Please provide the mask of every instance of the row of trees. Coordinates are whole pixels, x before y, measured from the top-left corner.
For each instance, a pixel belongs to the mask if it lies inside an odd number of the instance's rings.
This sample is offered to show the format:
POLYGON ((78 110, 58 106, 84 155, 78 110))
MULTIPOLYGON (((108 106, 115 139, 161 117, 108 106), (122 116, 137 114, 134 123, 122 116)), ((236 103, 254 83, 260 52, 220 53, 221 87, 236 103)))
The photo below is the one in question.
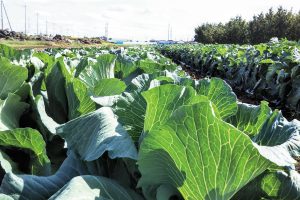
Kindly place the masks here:
POLYGON ((291 40, 300 40, 300 11, 296 14, 281 7, 280 6, 276 12, 271 9, 270 8, 267 14, 261 13, 258 15, 254 16, 252 20, 248 22, 239 16, 233 18, 228 22, 224 24, 223 23, 215 24, 208 24, 210 23, 203 24, 195 29, 195 41, 203 43, 223 43, 244 44, 248 43, 255 44, 267 42, 273 37, 284 38, 291 40))

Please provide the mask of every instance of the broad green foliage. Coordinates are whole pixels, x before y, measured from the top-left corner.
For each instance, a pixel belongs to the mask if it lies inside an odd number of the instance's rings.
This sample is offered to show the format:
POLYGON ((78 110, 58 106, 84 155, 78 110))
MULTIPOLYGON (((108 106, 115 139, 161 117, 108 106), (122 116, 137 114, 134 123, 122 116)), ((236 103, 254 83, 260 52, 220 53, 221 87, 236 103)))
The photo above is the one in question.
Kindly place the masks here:
POLYGON ((125 92, 117 98, 117 100, 115 104, 114 105, 114 111, 118 117, 118 119, 130 135, 135 142, 137 142, 138 141, 141 134, 143 132, 146 109, 147 104, 145 100, 140 93, 136 91, 131 93, 125 92))
POLYGON ((1 44, 0 45, 0 56, 3 57, 7 58, 12 61, 19 61, 23 59, 28 59, 31 54, 31 51, 29 49, 21 50, 17 50, 8 46, 1 44))
POLYGON ((261 129, 263 125, 270 116, 271 114, 271 110, 268 106, 268 103, 263 101, 260 106, 256 106, 248 104, 239 103, 238 106, 238 110, 236 114, 228 119, 227 121, 236 127, 240 130, 246 133, 250 136, 252 137, 260 132, 261 129))
POLYGON ((260 176, 249 183, 246 187, 241 190, 234 196, 233 200, 245 199, 254 200, 259 199, 263 197, 267 199, 300 199, 300 192, 299 194, 300 189, 299 185, 300 177, 298 172, 294 170, 289 170, 288 172, 280 170, 276 172, 268 172, 264 173, 260 176))
POLYGON ((28 72, 26 68, 18 66, 11 64, 9 60, 6 58, 0 58, 0 63, 1 61, 0 68, 0 97, 1 99, 5 99, 8 95, 10 93, 17 91, 27 78, 28 72))
POLYGON ((207 101, 188 106, 183 106, 176 110, 166 123, 157 129, 150 131, 148 135, 144 140, 141 147, 138 162, 142 177, 139 183, 140 186, 155 185, 168 183, 178 188, 185 199, 229 199, 242 187, 269 167, 271 162, 262 157, 247 135, 244 134, 220 119, 215 117, 211 103, 207 101))
POLYGON ((45 108, 45 104, 43 98, 43 97, 38 95, 36 98, 35 97, 33 109, 35 110, 37 119, 36 121, 38 125, 40 130, 44 133, 50 134, 50 138, 51 137, 56 133, 56 127, 60 126, 50 117, 48 115, 46 112, 45 108))
POLYGON ((89 91, 87 87, 83 82, 76 78, 75 78, 66 84, 66 93, 68 104, 68 119, 71 120, 76 118, 80 116, 96 110, 96 105, 91 99, 89 96, 89 91))
POLYGON ((141 60, 139 63, 139 67, 146 73, 151 74, 157 72, 155 71, 164 70, 175 70, 174 67, 175 66, 169 65, 164 65, 153 60, 149 59, 144 59, 146 60, 141 60))
POLYGON ((268 198, 281 199, 298 199, 300 198, 299 189, 300 191, 299 185, 300 177, 297 171, 291 170, 287 173, 283 171, 279 171, 275 173, 267 173, 262 179, 260 183, 261 185, 261 191, 266 194, 268 198))
POLYGON ((0 199, 5 200, 15 200, 11 197, 3 194, 0 194, 0 199))
POLYGON ((0 98, 0 131, 10 130, 19 127, 19 121, 20 117, 23 113, 29 106, 29 105, 25 103, 20 101, 22 99, 17 95, 13 94, 9 94, 7 98, 5 100, 1 100, 0 98))
POLYGON ((4 151, 0 151, 0 161, 2 170, 6 173, 12 172, 15 173, 20 174, 17 164, 13 161, 11 159, 4 151))
POLYGON ((173 85, 162 85, 164 86, 154 88, 154 89, 144 92, 143 95, 147 102, 147 107, 145 119, 144 131, 149 132, 154 128, 159 126, 165 123, 165 122, 178 107, 184 105, 188 105, 196 95, 196 91, 190 87, 185 87, 173 85))
POLYGON ((103 79, 97 82, 97 83, 94 88, 93 93, 94 96, 109 96, 118 95, 125 91, 126 87, 126 84, 118 79, 112 78, 110 79, 103 79))
POLYGON ((120 56, 119 56, 116 62, 115 69, 115 76, 120 79, 124 79, 128 77, 134 73, 134 72, 138 70, 137 67, 137 65, 135 61, 127 60, 124 58, 120 56))
POLYGON ((50 112, 56 122, 61 123, 63 123, 67 121, 68 111, 68 104, 66 92, 65 87, 66 89, 66 84, 69 80, 67 79, 70 79, 70 75, 65 66, 65 65, 62 60, 58 60, 54 65, 47 69, 49 71, 45 80, 48 98, 49 100, 49 106, 51 107, 50 112))
POLYGON ((198 44, 190 45, 186 44, 182 45, 166 45, 157 47, 158 50, 165 55, 177 61, 184 63, 189 66, 189 71, 192 71, 198 77, 219 77, 225 80, 234 90, 242 94, 243 98, 248 96, 255 99, 264 99, 285 110, 291 111, 296 113, 295 117, 299 117, 300 109, 299 104, 300 100, 299 79, 300 70, 299 69, 300 61, 299 57, 300 47, 299 43, 284 40, 278 41, 270 41, 269 43, 250 46, 252 45, 212 44, 208 45, 198 44))
MULTIPOLYGON (((219 78, 193 80, 169 59, 156 52, 154 47, 127 47, 72 49, 47 49, 42 52, 28 51, 19 51, 0 45, 0 105, 0 199, 29 200, 60 199, 115 199, 150 200, 189 199, 193 200, 212 199, 278 199, 283 200, 300 199, 300 185, 297 160, 300 156, 300 124, 299 120, 287 121, 278 110, 273 111, 264 100, 259 106, 241 103, 227 83, 219 78)), ((277 88, 283 96, 287 87, 291 90, 286 100, 293 105, 297 105, 298 77, 300 70, 296 66, 291 70, 285 70, 299 62, 289 52, 287 44, 283 46, 262 44, 256 49, 223 45, 218 48, 203 45, 201 50, 185 48, 175 60, 187 60, 189 64, 202 65, 198 70, 212 76, 219 75, 227 78, 229 84, 235 83, 250 94, 256 91, 264 92, 263 88, 277 88), (283 83, 286 78, 293 82, 293 87, 277 85, 283 83), (269 82, 276 80, 276 84, 267 84, 266 76, 269 82)), ((272 97, 276 96, 277 92, 270 92, 272 97)))
POLYGON ((108 154, 112 159, 118 157, 122 158, 123 157, 135 159, 137 158, 137 153, 134 145, 130 137, 122 126, 118 122, 111 109, 112 108, 104 107, 96 111, 84 116, 80 117, 69 122, 57 128, 57 132, 61 137, 65 139, 69 148, 73 150, 80 155, 81 159, 88 161, 92 161, 98 159, 106 151, 108 151, 108 154))
POLYGON ((107 54, 106 55, 102 55, 97 58, 97 62, 93 64, 86 66, 81 72, 79 76, 81 80, 85 82, 88 86, 92 87, 96 86, 96 85, 100 80, 110 78, 114 78, 114 66, 116 58, 116 56, 115 55, 107 54))
POLYGON ((71 152, 57 172, 53 175, 49 176, 42 176, 20 175, 16 175, 12 173, 7 173, 4 178, 2 182, 1 188, 1 192, 14 198, 15 199, 48 199, 67 183, 74 177, 82 175, 102 175, 104 172, 100 161, 90 162, 85 162, 79 159, 71 152))
POLYGON ((71 200, 80 198, 89 199, 99 199, 97 198, 103 199, 126 200, 136 200, 141 199, 136 195, 132 195, 121 186, 115 182, 110 179, 104 177, 90 176, 79 176, 74 178, 60 190, 49 199, 55 200, 71 200))
POLYGON ((214 78, 210 80, 205 79, 200 81, 198 86, 196 87, 198 94, 203 95, 208 97, 210 101, 212 101, 214 104, 218 109, 220 116, 224 119, 225 119, 231 116, 237 112, 237 105, 236 103, 237 99, 235 95, 229 85, 228 85, 222 80, 218 78, 214 78))
POLYGON ((42 61, 44 65, 42 66, 46 68, 48 67, 51 67, 54 63, 55 62, 55 58, 54 57, 47 54, 43 52, 35 52, 33 55, 33 57, 35 57, 42 61))
POLYGON ((46 145, 42 137, 39 132, 33 129, 27 128, 25 129, 18 129, 2 131, 0 133, 0 146, 7 147, 15 147, 23 149, 28 151, 32 160, 29 167, 30 171, 30 173, 38 175, 48 175, 50 172, 50 162, 46 154, 46 148, 45 150, 46 145))

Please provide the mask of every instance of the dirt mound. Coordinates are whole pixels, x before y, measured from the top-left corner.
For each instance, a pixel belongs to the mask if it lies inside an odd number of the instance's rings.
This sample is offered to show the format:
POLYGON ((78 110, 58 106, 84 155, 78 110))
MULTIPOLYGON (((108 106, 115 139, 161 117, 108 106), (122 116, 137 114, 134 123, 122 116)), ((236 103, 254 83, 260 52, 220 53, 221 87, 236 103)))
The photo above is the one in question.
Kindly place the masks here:
POLYGON ((80 38, 76 38, 68 36, 64 36, 59 34, 54 35, 56 36, 42 35, 25 35, 24 33, 20 32, 10 31, 6 29, 4 30, 0 30, 0 39, 10 39, 23 41, 24 40, 31 40, 57 42, 71 43, 75 42, 83 44, 101 44, 102 42, 103 41, 99 38, 93 37, 95 38, 86 38, 88 37, 80 38))

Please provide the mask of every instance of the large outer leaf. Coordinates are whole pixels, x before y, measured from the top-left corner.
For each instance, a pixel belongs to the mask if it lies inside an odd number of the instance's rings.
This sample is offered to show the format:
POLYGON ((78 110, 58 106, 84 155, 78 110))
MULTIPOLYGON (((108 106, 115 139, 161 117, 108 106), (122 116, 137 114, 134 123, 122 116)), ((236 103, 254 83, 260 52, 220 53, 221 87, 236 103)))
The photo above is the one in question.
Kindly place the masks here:
POLYGON ((114 68, 116 57, 115 55, 109 54, 103 54, 105 55, 101 55, 97 58, 97 62, 94 64, 89 65, 85 67, 83 71, 80 72, 79 78, 84 82, 90 87, 94 87, 100 79, 114 78, 114 68))
POLYGON ((297 200, 295 199, 300 199, 300 176, 298 172, 293 170, 291 170, 287 173, 283 171, 278 171, 273 173, 269 173, 265 176, 264 177, 261 182, 261 188, 264 193, 267 194, 268 198, 277 199, 283 199, 288 200, 292 199, 297 200))
POLYGON ((16 163, 13 161, 11 159, 8 155, 1 150, 0 151, 0 167, 3 169, 4 173, 12 172, 16 173, 20 173, 18 168, 17 163, 16 163))
POLYGON ((190 103, 194 99, 196 95, 196 91, 191 87, 186 87, 174 85, 163 85, 142 93, 143 96, 147 102, 147 106, 144 127, 144 131, 148 133, 152 129, 159 126, 163 124, 179 106, 186 105, 190 103))
POLYGON ((119 96, 114 99, 113 107, 114 113, 118 116, 118 120, 124 127, 136 143, 138 141, 143 131, 146 109, 147 104, 141 93, 141 92, 149 89, 151 81, 156 77, 155 75, 141 74, 132 80, 128 86, 125 93, 124 92, 119 96))
POLYGON ((13 48, 3 44, 0 44, 0 55, 3 57, 10 58, 8 59, 13 59, 18 54, 17 51, 13 48))
POLYGON ((110 79, 103 79, 98 81, 93 90, 93 95, 96 96, 108 96, 119 95, 123 92, 125 91, 126 87, 125 83, 119 80, 119 79, 112 78, 110 79))
MULTIPOLYGON (((122 93, 122 95, 115 99, 115 103, 113 107, 114 111, 118 117, 118 120, 124 127, 132 137, 136 143, 140 137, 141 133, 143 132, 147 103, 146 101, 154 101, 148 112, 155 112, 154 109, 160 109, 163 105, 158 102, 155 102, 157 99, 151 97, 143 98, 149 93, 147 90, 152 87, 156 87, 166 83, 173 82, 171 78, 152 74, 142 74, 133 79, 130 85, 127 87, 126 92, 122 93), (142 96, 141 92, 146 91, 142 96), (154 79, 158 78, 159 80, 154 79)), ((171 85, 169 86, 164 86, 163 92, 167 94, 169 92, 169 88, 173 88, 175 93, 179 96, 181 91, 184 90, 184 87, 171 85)), ((193 89, 189 87, 184 95, 190 95, 195 98, 196 93, 193 89), (188 91, 192 93, 188 94, 188 91)), ((159 93, 161 89, 154 89, 153 93, 159 93)), ((173 98, 177 98, 176 95, 172 93, 175 97, 166 100, 172 102, 173 98)), ((184 101, 178 102, 180 106, 184 101)), ((162 94, 160 97, 165 98, 162 94)), ((186 97, 184 96, 181 98, 183 99, 186 97)))
POLYGON ((247 185, 234 196, 232 200, 238 200, 243 199, 252 200, 263 199, 261 198, 276 200, 274 199, 287 200, 296 200, 300 199, 300 174, 294 170, 290 170, 287 172, 280 170, 275 172, 267 171, 263 174, 255 179, 247 185))
POLYGON ((142 96, 141 93, 137 92, 127 93, 129 92, 125 92, 120 96, 119 96, 113 109, 115 113, 118 117, 118 121, 122 124, 127 131, 135 142, 137 142, 142 132, 144 127, 144 123, 146 108, 147 105, 146 102, 142 96))
POLYGON ((30 84, 26 82, 24 83, 20 86, 20 87, 14 94, 18 95, 19 96, 20 96, 22 101, 26 101, 31 92, 32 89, 31 88, 30 84))
POLYGON ((55 60, 55 58, 54 57, 47 54, 43 52, 35 52, 33 55, 33 57, 35 57, 42 61, 44 65, 43 67, 50 67, 54 64, 55 60))
POLYGON ((137 151, 135 147, 131 138, 123 127, 118 122, 111 108, 107 107, 103 107, 98 110, 87 115, 80 117, 69 122, 57 128, 57 134, 65 139, 69 148, 73 150, 80 155, 83 160, 90 161, 98 159, 105 151, 108 151, 108 155, 112 158, 121 157, 125 157, 135 159, 137 158, 137 151))
POLYGON ((14 199, 4 194, 0 194, 0 199, 3 200, 14 200, 14 199))
POLYGON ((57 123, 63 123, 67 121, 68 111, 68 103, 65 89, 67 81, 70 79, 70 75, 63 61, 64 60, 59 60, 52 67, 47 69, 49 72, 47 73, 46 80, 46 84, 47 92, 49 100, 49 103, 51 115, 57 123))
POLYGON ((213 102, 218 109, 220 116, 224 119, 225 119, 233 115, 237 112, 238 107, 237 106, 237 98, 231 88, 226 82, 221 79, 217 78, 213 78, 211 79, 204 79, 200 81, 198 86, 196 86, 196 91, 197 89, 198 94, 206 96, 213 102))
POLYGON ((16 129, 4 131, 0 132, 0 146, 7 147, 21 148, 21 149, 29 151, 31 156, 32 161, 31 161, 30 165, 30 169, 32 174, 41 175, 49 175, 50 171, 50 162, 47 156, 46 151, 46 145, 40 133, 36 130, 29 128, 25 128, 23 129, 16 129))
POLYGON ((145 73, 149 73, 149 74, 162 71, 165 70, 174 71, 176 69, 176 65, 172 65, 162 64, 154 60, 150 59, 143 59, 145 60, 140 60, 139 64, 139 68, 141 68, 145 73))
MULTIPOLYGON (((292 159, 300 156, 300 122, 297 120, 293 120, 292 122, 288 122, 282 115, 279 111, 274 111, 272 114, 264 124, 259 133, 251 139, 257 144, 262 145, 259 149, 270 149, 267 151, 273 151, 271 158, 277 155, 278 159, 272 161, 281 166, 283 165, 279 163, 286 163, 286 166, 293 167, 296 161, 292 159)), ((260 152, 268 158, 270 157, 264 154, 264 152, 260 152)))
POLYGON ((44 100, 42 96, 38 95, 35 99, 33 108, 36 114, 36 121, 39 128, 43 132, 44 136, 49 136, 49 138, 50 138, 56 134, 56 128, 60 125, 57 123, 50 117, 48 115, 46 112, 44 100))
POLYGON ((82 175, 103 175, 103 169, 99 161, 89 162, 84 162, 76 158, 76 156, 71 152, 58 171, 54 175, 46 177, 41 176, 25 175, 15 175, 12 173, 7 173, 4 178, 1 185, 0 192, 5 194, 11 197, 16 200, 42 200, 47 199, 55 193, 65 185, 69 181, 74 177, 82 175))
POLYGON ((17 50, 9 46, 2 44, 0 44, 0 53, 1 57, 5 57, 13 61, 16 60, 18 61, 22 59, 28 59, 31 54, 31 50, 27 49, 23 50, 17 50))
POLYGON ((143 187, 150 185, 170 184, 178 188, 185 199, 216 199, 220 200, 225 199, 229 199, 242 187, 269 167, 271 166, 271 162, 262 157, 248 136, 238 130, 215 116, 210 102, 202 102, 197 104, 187 106, 183 106, 173 113, 172 117, 163 125, 149 133, 141 145, 138 164, 142 175, 139 185, 143 187))
POLYGON ((85 176, 79 176, 74 178, 60 190, 49 199, 52 200, 65 200, 84 199, 88 200, 89 199, 97 199, 126 200, 134 200, 141 199, 136 195, 133 197, 126 189, 121 186, 116 182, 110 179, 104 177, 92 176, 87 175, 85 176))
POLYGON ((149 89, 152 80, 156 77, 156 75, 142 74, 132 80, 126 89, 126 92, 124 92, 120 95, 116 96, 104 97, 92 98, 95 102, 103 106, 112 106, 114 113, 118 116, 118 120, 124 127, 136 143, 139 139, 142 132, 143 132, 145 115, 146 111, 146 105, 147 105, 145 100, 141 94, 141 92, 149 89))
POLYGON ((268 103, 264 101, 262 101, 260 106, 257 106, 249 104, 242 103, 238 103, 238 110, 236 114, 227 119, 228 122, 236 127, 240 130, 246 133, 250 136, 252 137, 258 134, 260 131, 263 125, 270 116, 271 114, 271 108, 268 107, 268 103))
POLYGON ((290 122, 285 119, 279 111, 274 111, 272 114, 266 121, 263 125, 258 135, 256 135, 252 140, 261 145, 268 146, 272 146, 281 145, 290 141, 291 148, 289 149, 294 149, 295 150, 295 156, 300 156, 300 123, 298 120, 294 120, 290 122), (295 141, 293 143, 293 140, 297 140, 295 141), (297 150, 298 153, 296 153, 297 150))
POLYGON ((9 95, 7 94, 12 93, 19 89, 19 88, 24 82, 27 78, 28 74, 28 70, 26 68, 14 65, 12 65, 8 59, 2 57, 1 59, 0 57, 0 99, 4 99, 9 95))
MULTIPOLYGON (((259 116, 265 116, 264 118, 265 123, 261 126, 259 133, 255 134, 252 140, 261 145, 267 146, 271 147, 280 160, 290 162, 290 156, 295 157, 300 157, 300 136, 299 132, 300 122, 296 120, 289 122, 284 118, 280 112, 275 111, 272 113, 266 112, 267 117, 261 112, 257 117, 261 119, 259 116)), ((268 199, 280 199, 287 200, 300 198, 300 177, 299 173, 292 169, 288 169, 287 173, 281 170, 277 171, 268 171, 261 177, 257 178, 243 188, 233 199, 242 199, 247 198, 255 200, 264 197, 268 199)), ((257 113, 259 107, 252 106, 248 106, 248 112, 253 113, 257 113)), ((294 168, 293 163, 289 168, 294 168)))
POLYGON ((95 102, 91 100, 89 92, 87 86, 82 82, 78 79, 75 78, 73 79, 67 83, 66 89, 66 93, 68 102, 68 120, 71 120, 83 115, 88 114, 88 113, 96 110, 96 106, 95 102))
POLYGON ((297 108, 297 104, 299 103, 300 97, 300 75, 299 75, 293 79, 292 84, 292 88, 287 97, 288 107, 295 108, 297 108))
POLYGON ((128 86, 126 90, 128 92, 132 92, 136 91, 140 92, 148 90, 150 88, 150 84, 152 80, 156 78, 157 76, 153 74, 142 74, 134 78, 128 86))
POLYGON ((116 61, 115 68, 115 76, 120 79, 124 79, 128 77, 132 74, 136 74, 134 73, 137 69, 137 67, 136 62, 132 61, 126 59, 119 55, 116 61))
POLYGON ((0 98, 0 131, 8 130, 13 129, 19 127, 19 121, 20 117, 23 113, 29 106, 28 104, 20 101, 22 99, 17 95, 13 94, 9 94, 7 98, 5 100, 1 100, 0 98))

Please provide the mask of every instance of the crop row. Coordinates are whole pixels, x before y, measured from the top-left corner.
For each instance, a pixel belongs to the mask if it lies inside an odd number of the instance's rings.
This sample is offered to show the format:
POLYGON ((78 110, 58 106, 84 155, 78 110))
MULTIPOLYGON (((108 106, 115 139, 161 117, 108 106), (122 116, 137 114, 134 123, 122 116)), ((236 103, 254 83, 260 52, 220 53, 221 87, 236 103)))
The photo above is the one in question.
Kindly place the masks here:
POLYGON ((183 63, 189 66, 191 71, 201 77, 219 77, 225 80, 236 91, 245 95, 249 98, 261 100, 267 100, 273 106, 293 113, 290 118, 296 117, 300 118, 300 45, 295 42, 286 41, 282 40, 253 46, 249 45, 245 45, 241 46, 237 45, 180 45, 162 46, 158 48, 162 54, 175 60, 183 63))
POLYGON ((169 59, 161 55, 151 48, 101 49, 50 49, 40 52, 29 50, 18 51, 5 46, 0 46, 0 164, 1 174, 0 199, 19 199, 32 200, 55 199, 72 200, 76 199, 151 200, 188 199, 194 200, 215 199, 221 200, 236 199, 281 199, 288 200, 300 198, 300 176, 297 170, 300 147, 300 122, 296 120, 290 122, 283 117, 280 111, 269 108, 268 103, 263 101, 259 106, 241 103, 226 82, 218 78, 192 80, 169 59))

